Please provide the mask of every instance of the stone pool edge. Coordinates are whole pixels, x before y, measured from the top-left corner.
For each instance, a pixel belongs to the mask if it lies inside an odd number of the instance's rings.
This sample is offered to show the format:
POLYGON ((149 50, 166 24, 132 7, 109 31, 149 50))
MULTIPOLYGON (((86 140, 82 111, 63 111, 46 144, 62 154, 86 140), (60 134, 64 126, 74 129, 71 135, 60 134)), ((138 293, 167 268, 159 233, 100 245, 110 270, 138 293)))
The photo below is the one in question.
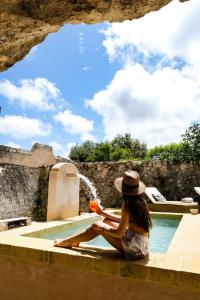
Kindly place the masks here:
MULTIPOLYGON (((0 256, 13 257, 17 259, 25 261, 28 263, 37 262, 49 265, 55 265, 67 268, 74 268, 78 270, 96 272, 122 277, 131 278, 154 282, 166 285, 171 285, 177 287, 193 289, 200 289, 200 256, 193 247, 193 251, 173 252, 172 245, 176 243, 176 239, 180 242, 180 237, 184 237, 182 229, 187 227, 188 222, 192 222, 200 225, 200 215, 192 216, 187 214, 183 214, 180 227, 174 237, 169 251, 165 254, 150 253, 149 258, 137 261, 126 261, 120 257, 117 251, 94 247, 86 247, 79 249, 67 249, 55 248, 52 241, 22 236, 23 235, 44 228, 63 225, 65 223, 74 222, 81 218, 79 217, 71 218, 65 221, 55 221, 47 223, 35 223, 29 226, 11 230, 0 233, 0 256)), ((193 239, 200 241, 199 234, 195 237, 195 231, 192 231, 193 239)), ((89 216, 80 216, 83 220, 89 216)), ((181 250, 179 246, 179 251, 181 250)))

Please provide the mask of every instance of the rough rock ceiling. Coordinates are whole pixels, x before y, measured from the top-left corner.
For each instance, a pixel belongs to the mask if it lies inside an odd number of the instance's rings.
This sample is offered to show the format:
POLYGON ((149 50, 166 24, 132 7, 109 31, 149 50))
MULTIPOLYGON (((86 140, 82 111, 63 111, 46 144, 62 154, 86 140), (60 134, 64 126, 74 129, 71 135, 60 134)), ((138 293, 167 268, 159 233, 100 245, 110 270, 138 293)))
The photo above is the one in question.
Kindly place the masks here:
MULTIPOLYGON (((30 50, 33 46, 42 42, 49 33, 57 31, 61 26, 67 23, 73 24, 84 23, 90 24, 95 23, 102 22, 106 20, 112 22, 139 18, 145 15, 146 13, 157 10, 169 3, 172 0, 0 0, 0 71, 6 70, 16 62, 22 59, 30 50)), ((189 0, 178 0, 182 2, 189 0)))

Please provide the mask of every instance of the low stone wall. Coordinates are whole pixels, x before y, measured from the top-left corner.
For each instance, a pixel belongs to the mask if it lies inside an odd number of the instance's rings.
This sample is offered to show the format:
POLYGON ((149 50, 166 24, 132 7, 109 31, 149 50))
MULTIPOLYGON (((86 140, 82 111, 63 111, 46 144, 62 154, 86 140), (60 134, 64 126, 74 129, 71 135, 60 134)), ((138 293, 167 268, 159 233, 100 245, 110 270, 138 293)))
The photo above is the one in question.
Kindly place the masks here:
MULTIPOLYGON (((103 204, 107 207, 120 207, 122 202, 121 196, 115 188, 113 184, 116 177, 122 176, 124 171, 130 169, 137 171, 140 175, 142 181, 148 186, 155 186, 165 196, 167 200, 179 200, 184 197, 193 197, 196 202, 199 197, 194 191, 194 186, 200 186, 200 162, 186 162, 180 163, 155 161, 151 162, 147 162, 127 161, 128 162, 108 163, 82 163, 76 164, 79 172, 88 177, 94 184, 97 189, 98 194, 103 204)), ((89 196, 88 191, 84 184, 81 184, 81 193, 83 204, 87 201, 89 196)))
MULTIPOLYGON (((110 257, 105 254, 102 258, 99 254, 95 259, 93 252, 96 250, 81 250, 80 252, 71 250, 69 255, 66 250, 58 252, 52 250, 53 246, 46 247, 45 251, 40 251, 36 249, 34 243, 34 249, 23 247, 2 246, 4 253, 0 255, 0 271, 2 275, 0 283, 1 300, 19 300, 23 299, 36 300, 62 299, 73 300, 100 300, 104 299, 109 300, 152 300, 156 299, 169 300, 189 300, 191 299, 200 300, 199 280, 199 276, 198 272, 183 272, 167 269, 165 265, 166 260, 162 263, 162 268, 146 267, 143 262, 124 261, 117 255, 110 257), (10 254, 11 250, 14 254, 10 254)), ((181 259, 172 257, 170 267, 181 259)), ((160 258, 154 257, 155 262, 160 258)))

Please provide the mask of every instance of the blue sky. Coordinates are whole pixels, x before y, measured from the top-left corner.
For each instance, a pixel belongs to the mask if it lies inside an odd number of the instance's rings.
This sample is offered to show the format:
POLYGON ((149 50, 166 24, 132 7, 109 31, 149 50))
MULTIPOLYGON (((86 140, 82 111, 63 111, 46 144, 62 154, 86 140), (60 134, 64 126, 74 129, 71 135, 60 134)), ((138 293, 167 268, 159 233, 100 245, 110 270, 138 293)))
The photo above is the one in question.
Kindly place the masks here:
POLYGON ((199 18, 200 4, 198 0, 193 0, 183 3, 175 0, 159 11, 151 13, 140 19, 118 23, 106 23, 91 25, 66 25, 58 32, 49 35, 44 42, 33 48, 23 61, 19 62, 7 71, 0 73, 0 104, 2 108, 2 113, 0 117, 0 143, 28 149, 36 142, 52 145, 56 154, 66 156, 71 145, 82 142, 88 138, 98 142, 107 139, 111 139, 118 133, 130 132, 134 138, 138 138, 147 143, 149 147, 156 145, 179 141, 180 136, 193 121, 198 121, 200 116, 199 102, 200 98, 200 37, 198 32, 200 24, 199 18))
MULTIPOLYGON (((15 86, 21 87, 20 80, 25 79, 45 78, 59 89, 59 96, 62 100, 63 109, 66 108, 75 114, 95 121, 96 130, 95 134, 95 138, 99 140, 104 140, 103 131, 101 130, 100 117, 89 108, 85 108, 84 100, 92 98, 95 92, 104 88, 112 79, 116 71, 119 67, 119 63, 109 63, 106 51, 102 44, 103 36, 100 32, 100 30, 107 27, 107 24, 86 25, 82 24, 80 25, 66 25, 57 33, 50 34, 44 42, 34 48, 24 60, 19 62, 7 71, 0 74, 0 81, 3 82, 8 79, 15 86)), ((29 149, 34 141, 45 143, 57 142, 65 147, 69 143, 76 143, 81 142, 79 134, 71 135, 70 133, 66 133, 64 127, 52 120, 56 110, 50 110, 44 111, 38 110, 36 106, 22 107, 17 100, 8 101, 8 93, 1 95, 2 115, 10 115, 25 116, 29 118, 38 118, 45 123, 52 123, 51 136, 34 137, 23 139, 19 137, 13 137, 6 135, 1 135, 1 143, 6 144, 10 142, 18 144, 25 148, 29 149)))

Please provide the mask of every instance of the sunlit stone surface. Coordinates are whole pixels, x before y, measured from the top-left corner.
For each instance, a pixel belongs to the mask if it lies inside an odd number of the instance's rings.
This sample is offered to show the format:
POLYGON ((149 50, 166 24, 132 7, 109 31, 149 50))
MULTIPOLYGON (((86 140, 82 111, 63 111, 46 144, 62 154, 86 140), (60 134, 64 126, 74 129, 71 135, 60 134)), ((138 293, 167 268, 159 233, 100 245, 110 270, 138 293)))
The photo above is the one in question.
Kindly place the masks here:
MULTIPOLYGON (((158 10, 164 6, 171 2, 171 0, 86 0, 15 0, 0 0, 0 71, 6 70, 16 62, 22 59, 30 50, 34 46, 42 42, 49 33, 57 31, 63 24, 69 23, 73 24, 84 23, 96 23, 106 21, 106 20, 112 22, 139 18, 152 11, 158 10)), ((181 2, 188 1, 186 0, 178 0, 181 2)))

